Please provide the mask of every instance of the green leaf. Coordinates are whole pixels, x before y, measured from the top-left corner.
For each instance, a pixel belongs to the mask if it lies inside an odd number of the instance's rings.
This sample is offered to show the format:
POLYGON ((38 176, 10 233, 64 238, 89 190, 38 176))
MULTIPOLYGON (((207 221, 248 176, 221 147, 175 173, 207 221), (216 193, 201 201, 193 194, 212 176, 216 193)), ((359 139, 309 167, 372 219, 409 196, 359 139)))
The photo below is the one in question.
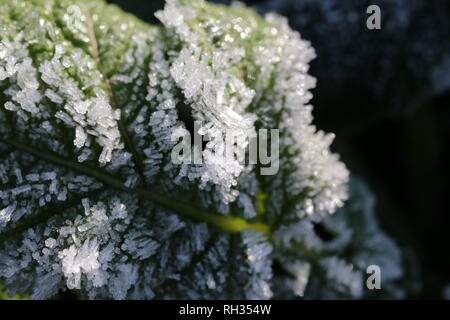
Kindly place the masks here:
MULTIPOLYGON (((291 227, 302 221, 319 221, 342 205, 347 196, 348 170, 328 148, 334 137, 317 130, 311 123, 310 90, 316 81, 307 74, 309 61, 314 57, 314 50, 278 16, 272 15, 262 18, 250 9, 208 4, 203 1, 168 1, 164 10, 156 14, 164 26, 151 26, 102 1, 40 0, 29 1, 7 0, 0 4, 0 278, 12 294, 28 292, 33 299, 50 298, 60 290, 76 290, 82 298, 146 299, 151 298, 270 298, 280 279, 271 266, 281 256, 289 257, 284 269, 303 261, 303 253, 289 240, 280 245, 281 238, 290 239, 303 229, 291 227), (216 143, 228 129, 240 139, 256 134, 259 129, 280 129, 279 169, 272 175, 262 175, 263 164, 249 165, 221 157, 213 152, 216 143), (200 164, 175 164, 170 154, 181 135, 194 131, 214 139, 200 150, 204 161, 200 164), (202 124, 195 130, 194 120, 202 124)), ((237 149, 245 152, 248 142, 238 139, 237 149)))

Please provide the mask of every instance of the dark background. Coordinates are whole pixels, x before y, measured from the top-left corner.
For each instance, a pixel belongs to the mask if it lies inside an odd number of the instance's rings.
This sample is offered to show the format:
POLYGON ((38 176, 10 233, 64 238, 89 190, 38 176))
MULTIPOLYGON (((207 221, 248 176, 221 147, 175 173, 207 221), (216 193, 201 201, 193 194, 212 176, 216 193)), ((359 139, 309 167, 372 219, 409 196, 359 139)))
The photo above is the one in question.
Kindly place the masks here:
MULTIPOLYGON (((447 211, 450 201, 449 187, 450 139, 450 1, 387 0, 381 1, 339 0, 248 0, 243 2, 262 13, 274 11, 287 17, 291 27, 299 31, 304 39, 310 40, 317 53, 317 58, 312 62, 310 72, 318 81, 313 100, 315 123, 320 129, 336 133, 337 137, 332 149, 339 153, 351 172, 364 178, 377 196, 377 214, 382 228, 402 246, 421 282, 421 287, 410 286, 408 298, 442 299, 444 286, 450 285, 450 219, 447 211), (367 30, 366 25, 366 8, 371 4, 377 4, 381 10, 381 30, 367 30)), ((163 7, 163 0, 109 0, 150 23, 158 23, 153 13, 163 7)), ((227 0, 214 2, 231 3, 227 0)))

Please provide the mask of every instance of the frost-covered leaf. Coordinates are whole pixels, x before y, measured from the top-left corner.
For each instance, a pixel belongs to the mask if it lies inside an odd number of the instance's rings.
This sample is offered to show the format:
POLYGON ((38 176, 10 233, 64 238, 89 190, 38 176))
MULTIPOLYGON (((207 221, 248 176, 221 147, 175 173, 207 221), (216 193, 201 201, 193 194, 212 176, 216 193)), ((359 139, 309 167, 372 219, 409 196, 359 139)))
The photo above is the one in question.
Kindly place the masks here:
MULTIPOLYGON (((33 299, 50 298, 60 290, 73 289, 86 298, 142 299, 151 298, 270 298, 283 280, 272 268, 276 260, 284 263, 283 268, 298 275, 283 287, 300 296, 309 274, 300 270, 309 263, 294 243, 307 225, 318 222, 342 205, 347 196, 348 170, 328 148, 334 136, 316 130, 312 123, 309 89, 315 86, 315 80, 307 74, 309 61, 314 57, 314 50, 278 16, 270 15, 262 18, 251 10, 238 5, 230 7, 208 4, 201 0, 186 1, 168 0, 164 9, 156 14, 164 26, 150 26, 101 1, 48 0, 44 1, 5 0, 0 6, 0 279, 12 294, 28 292, 33 299), (260 165, 248 165, 213 152, 228 131, 239 138, 253 135, 260 129, 279 129, 280 156, 276 175, 263 175, 260 165), (199 150, 204 162, 191 164, 171 161, 171 150, 188 131, 211 139, 199 150)), ((319 264, 340 264, 340 257, 310 258, 319 264)), ((242 138, 237 144, 237 152, 245 152, 249 142, 242 138)), ((341 277, 329 268, 328 277, 341 277)))
POLYGON ((353 177, 350 182, 350 195, 345 207, 341 208, 333 215, 329 215, 318 224, 311 219, 305 219, 288 227, 281 228, 274 236, 278 248, 277 259, 281 261, 287 272, 294 276, 294 281, 285 278, 277 281, 278 293, 284 297, 289 297, 292 293, 309 298, 335 299, 340 298, 366 298, 375 296, 381 292, 371 292, 366 289, 367 267, 374 265, 379 267, 381 271, 382 296, 392 298, 401 298, 405 297, 405 291, 398 285, 398 281, 404 276, 403 267, 405 260, 397 244, 386 234, 380 229, 375 216, 375 197, 364 182, 359 178, 353 177), (293 286, 294 290, 290 292, 285 289, 293 286))

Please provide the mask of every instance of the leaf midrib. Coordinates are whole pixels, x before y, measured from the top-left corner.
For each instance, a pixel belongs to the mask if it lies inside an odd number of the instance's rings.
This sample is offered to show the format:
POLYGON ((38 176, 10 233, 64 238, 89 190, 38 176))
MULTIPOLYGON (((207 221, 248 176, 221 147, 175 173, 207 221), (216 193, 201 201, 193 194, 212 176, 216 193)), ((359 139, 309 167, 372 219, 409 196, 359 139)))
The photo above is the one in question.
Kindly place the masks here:
POLYGON ((34 148, 14 139, 5 139, 0 136, 0 141, 13 147, 20 151, 28 153, 38 158, 75 171, 94 178, 111 187, 130 193, 135 194, 145 199, 153 201, 157 204, 180 214, 196 220, 206 222, 223 230, 229 232, 237 232, 248 229, 255 229, 269 234, 269 227, 263 223, 257 222, 250 222, 241 217, 231 216, 223 216, 201 208, 197 208, 189 204, 148 189, 138 187, 132 188, 126 186, 123 181, 100 169, 81 164, 72 160, 61 157, 53 152, 34 148))

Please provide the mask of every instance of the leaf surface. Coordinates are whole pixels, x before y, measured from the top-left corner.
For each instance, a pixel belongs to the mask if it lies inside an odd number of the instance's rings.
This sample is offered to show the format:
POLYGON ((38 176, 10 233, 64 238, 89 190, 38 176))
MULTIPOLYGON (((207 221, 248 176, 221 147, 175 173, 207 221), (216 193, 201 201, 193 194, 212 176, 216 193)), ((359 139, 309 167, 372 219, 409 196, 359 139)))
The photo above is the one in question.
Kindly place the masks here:
MULTIPOLYGON (((309 61, 314 57, 314 50, 279 17, 270 15, 263 19, 250 9, 207 4, 203 1, 168 1, 164 10, 157 13, 164 26, 151 26, 101 1, 48 0, 20 1, 7 0, 0 4, 0 258, 0 277, 12 294, 29 292, 34 299, 50 298, 63 288, 76 289, 83 298, 270 298, 272 294, 272 264, 277 252, 275 235, 284 230, 293 238, 296 231, 286 227, 306 218, 318 221, 341 205, 346 198, 347 169, 328 149, 333 137, 315 129, 308 103, 315 80, 307 74, 309 61), (280 169, 273 175, 261 175, 261 165, 246 165, 212 152, 227 130, 242 138, 256 133, 260 129, 280 129, 280 169), (200 152, 203 157, 202 164, 175 164, 170 155, 181 133, 192 132, 194 120, 201 123, 198 133, 211 139, 200 152)), ((238 140, 238 150, 245 152, 248 142, 238 140)))

